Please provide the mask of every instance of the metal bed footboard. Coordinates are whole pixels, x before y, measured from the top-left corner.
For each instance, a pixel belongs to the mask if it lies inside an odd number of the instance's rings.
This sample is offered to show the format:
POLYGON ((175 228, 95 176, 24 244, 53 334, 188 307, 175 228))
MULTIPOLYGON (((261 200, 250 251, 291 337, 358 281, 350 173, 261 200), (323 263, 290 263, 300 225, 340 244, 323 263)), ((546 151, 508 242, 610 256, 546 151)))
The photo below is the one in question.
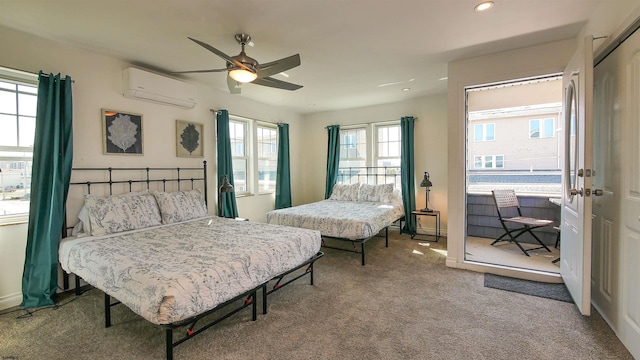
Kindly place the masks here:
MULTIPOLYGON (((252 308, 252 321, 257 321, 257 303, 256 296, 257 292, 260 288, 265 289, 266 283, 258 286, 223 303, 210 310, 191 318, 174 323, 160 326, 165 329, 166 341, 166 360, 173 360, 173 351, 175 347, 192 338, 196 335, 230 317, 234 315, 250 305, 252 308), (195 329, 196 323, 203 318, 229 306, 243 298, 245 299, 243 303, 238 306, 228 313, 214 319, 197 329, 195 329), (189 325, 184 336, 176 340, 174 338, 174 330, 189 325)), ((104 299, 105 319, 105 328, 112 326, 111 317, 111 307, 122 304, 118 301, 111 303, 111 296, 105 293, 104 299)))
POLYGON ((324 252, 320 251, 311 258, 300 265, 275 277, 271 280, 275 281, 275 283, 269 291, 266 286, 262 288, 263 294, 262 293, 263 305, 263 314, 266 314, 267 312, 268 295, 283 288, 285 286, 309 274, 310 280, 310 285, 314 286, 314 263, 320 258, 324 256, 324 252), (306 265, 307 267, 304 273, 299 274, 291 279, 289 279, 283 283, 282 282, 286 276, 301 268, 305 267, 306 265))
MULTIPOLYGON (((352 239, 335 237, 327 236, 322 235, 322 247, 326 248, 355 253, 361 254, 361 262, 363 267, 365 264, 365 243, 369 240, 374 237, 382 237, 377 234, 363 239, 352 239), (350 242, 353 244, 353 249, 348 249, 326 245, 324 239, 329 239, 350 242), (360 243, 360 250, 356 247, 356 243, 360 243)), ((388 247, 389 243, 388 238, 388 230, 389 226, 384 228, 385 232, 384 239, 385 237, 385 247, 389 248, 388 247)))

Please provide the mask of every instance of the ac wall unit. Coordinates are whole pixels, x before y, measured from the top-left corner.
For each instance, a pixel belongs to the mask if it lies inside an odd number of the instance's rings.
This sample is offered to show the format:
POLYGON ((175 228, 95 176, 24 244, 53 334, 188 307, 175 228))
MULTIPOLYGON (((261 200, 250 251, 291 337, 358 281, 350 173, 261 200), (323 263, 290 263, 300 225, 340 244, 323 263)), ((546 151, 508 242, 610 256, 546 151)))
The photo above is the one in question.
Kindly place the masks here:
POLYGON ((196 87, 185 82, 163 76, 135 68, 128 68, 123 71, 122 77, 123 81, 123 96, 129 98, 190 109, 194 107, 196 103, 196 87))

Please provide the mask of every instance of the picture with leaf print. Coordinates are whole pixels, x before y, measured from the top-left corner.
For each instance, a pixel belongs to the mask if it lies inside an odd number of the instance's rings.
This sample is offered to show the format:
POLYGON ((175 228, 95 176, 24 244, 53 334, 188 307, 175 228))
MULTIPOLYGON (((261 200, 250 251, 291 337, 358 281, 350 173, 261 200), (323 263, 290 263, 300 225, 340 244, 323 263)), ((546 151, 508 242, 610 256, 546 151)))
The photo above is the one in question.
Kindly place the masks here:
POLYGON ((103 149, 105 154, 143 155, 142 122, 142 114, 127 113, 103 109, 103 149))
POLYGON ((181 120, 176 120, 176 155, 179 157, 204 157, 203 130, 203 124, 181 120))

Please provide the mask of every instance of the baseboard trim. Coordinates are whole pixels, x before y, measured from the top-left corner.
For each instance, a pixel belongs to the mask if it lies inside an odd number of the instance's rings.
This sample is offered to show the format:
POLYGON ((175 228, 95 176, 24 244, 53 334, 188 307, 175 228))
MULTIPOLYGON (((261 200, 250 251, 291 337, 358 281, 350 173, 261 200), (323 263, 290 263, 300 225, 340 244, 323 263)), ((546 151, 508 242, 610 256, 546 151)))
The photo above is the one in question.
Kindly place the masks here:
POLYGON ((20 305, 20 304, 22 300, 22 293, 18 292, 13 294, 7 295, 0 297, 0 310, 2 310, 10 308, 15 306, 20 305))

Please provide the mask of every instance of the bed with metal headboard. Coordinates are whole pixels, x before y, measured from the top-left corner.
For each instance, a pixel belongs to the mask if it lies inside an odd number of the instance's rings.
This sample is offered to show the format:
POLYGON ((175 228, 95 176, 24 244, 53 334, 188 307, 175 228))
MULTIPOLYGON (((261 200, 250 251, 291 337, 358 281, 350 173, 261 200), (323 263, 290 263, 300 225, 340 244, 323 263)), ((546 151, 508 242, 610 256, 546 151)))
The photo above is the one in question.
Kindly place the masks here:
POLYGON ((329 198, 321 201, 288 208, 271 211, 267 213, 267 223, 317 230, 321 232, 323 239, 322 247, 361 254, 361 264, 365 266, 365 243, 384 231, 385 246, 388 247, 388 234, 389 226, 404 218, 404 213, 400 189, 400 167, 353 167, 339 169, 338 180, 329 198), (341 246, 330 245, 333 240, 352 242, 352 249, 347 249, 341 246), (360 244, 360 249, 355 245, 360 244))
POLYGON ((60 264, 65 273, 74 274, 78 292, 81 279, 105 293, 105 326, 111 326, 110 308, 121 303, 153 324, 163 327, 166 333, 166 357, 171 360, 175 346, 247 307, 252 306, 253 321, 257 316, 257 292, 262 291, 263 314, 267 312, 267 295, 308 274, 313 286, 313 265, 322 255, 320 234, 315 231, 210 216, 206 206, 207 182, 205 161, 202 168, 81 168, 73 170, 69 194, 68 221, 73 227, 65 227, 64 233, 72 235, 62 239, 59 250, 60 264), (234 309, 205 325, 198 324, 204 317, 223 308, 234 309), (184 337, 174 338, 174 329, 187 329, 184 337), (275 283, 270 291, 266 289, 270 282, 275 283))

